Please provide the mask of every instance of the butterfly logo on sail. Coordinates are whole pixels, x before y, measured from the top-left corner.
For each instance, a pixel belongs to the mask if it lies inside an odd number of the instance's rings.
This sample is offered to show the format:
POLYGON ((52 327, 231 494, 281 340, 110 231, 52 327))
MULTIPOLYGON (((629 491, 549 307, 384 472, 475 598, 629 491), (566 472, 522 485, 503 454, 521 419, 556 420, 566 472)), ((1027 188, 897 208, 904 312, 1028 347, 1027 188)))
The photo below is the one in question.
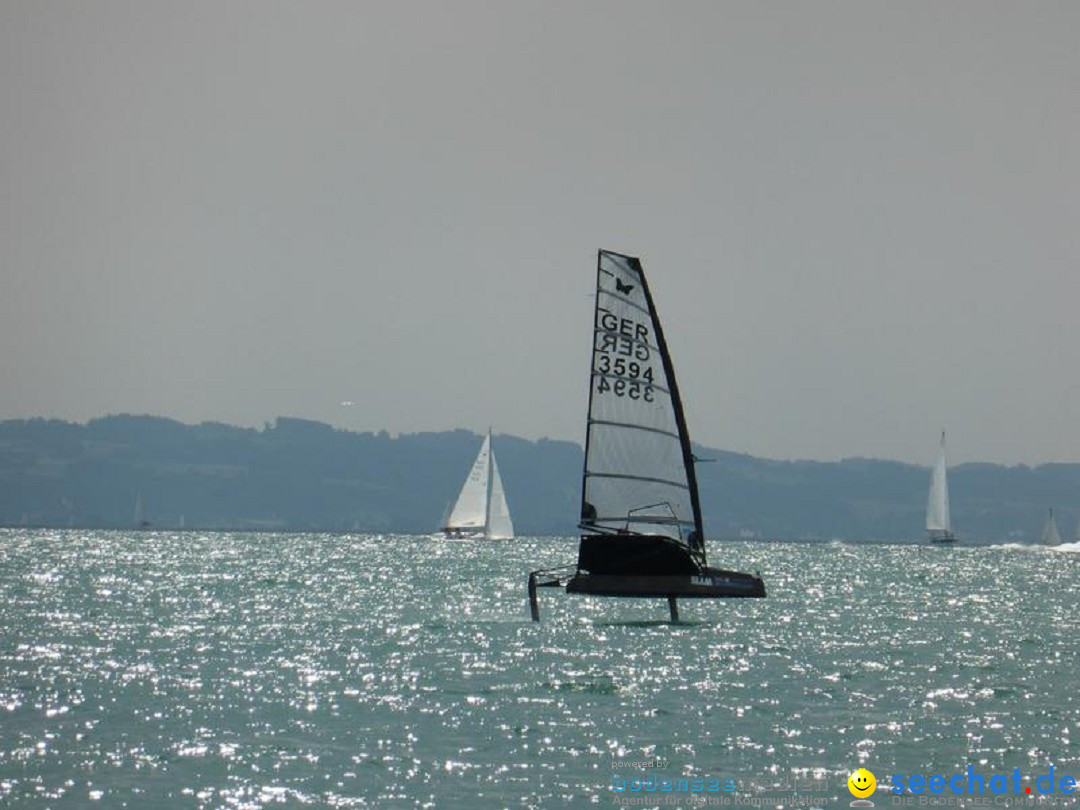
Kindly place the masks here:
POLYGON ((635 285, 625 284, 616 277, 615 282, 617 291, 626 295, 629 295, 633 290, 635 285))

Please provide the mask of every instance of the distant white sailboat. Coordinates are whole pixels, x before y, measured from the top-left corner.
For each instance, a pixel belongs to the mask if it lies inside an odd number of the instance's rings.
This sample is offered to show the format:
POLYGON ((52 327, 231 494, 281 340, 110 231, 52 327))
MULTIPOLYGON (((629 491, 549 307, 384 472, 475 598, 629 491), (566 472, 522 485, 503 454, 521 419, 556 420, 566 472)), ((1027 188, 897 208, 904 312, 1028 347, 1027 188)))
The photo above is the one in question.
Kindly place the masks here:
POLYGON ((950 509, 946 468, 947 468, 945 432, 942 431, 940 448, 932 474, 926 516, 926 529, 929 541, 938 544, 953 543, 957 539, 951 529, 950 509))
POLYGON ((489 430, 452 510, 442 529, 447 537, 497 540, 495 539, 514 539, 514 530, 495 456, 491 448, 491 434, 489 430))
POLYGON ((143 501, 141 492, 137 494, 133 511, 133 525, 137 528, 145 528, 151 525, 150 521, 145 519, 143 501))
POLYGON ((1053 515, 1053 509, 1050 508, 1048 517, 1043 529, 1041 540, 1041 544, 1047 546, 1058 546, 1062 542, 1056 522, 1053 515))

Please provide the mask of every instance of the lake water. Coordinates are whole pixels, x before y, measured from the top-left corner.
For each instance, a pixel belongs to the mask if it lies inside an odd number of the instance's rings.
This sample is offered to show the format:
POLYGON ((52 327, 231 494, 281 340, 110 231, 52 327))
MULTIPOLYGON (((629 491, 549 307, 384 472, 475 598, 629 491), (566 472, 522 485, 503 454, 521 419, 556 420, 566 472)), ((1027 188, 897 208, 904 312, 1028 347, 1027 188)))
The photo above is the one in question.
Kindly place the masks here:
POLYGON ((528 620, 526 572, 573 561, 577 544, 570 538, 525 538, 506 543, 454 542, 406 536, 4 530, 0 540, 0 805, 16 807, 365 807, 532 808, 609 806, 628 798, 685 806, 759 799, 763 806, 848 806, 847 775, 862 766, 878 776, 877 807, 889 806, 892 774, 1021 773, 1026 787, 1043 774, 1080 776, 1080 549, 771 543, 713 543, 710 564, 763 573, 767 600, 681 601, 682 623, 670 625, 664 600, 595 599, 541 589, 541 624, 528 620), (623 790, 653 776, 690 780, 668 793, 623 790))

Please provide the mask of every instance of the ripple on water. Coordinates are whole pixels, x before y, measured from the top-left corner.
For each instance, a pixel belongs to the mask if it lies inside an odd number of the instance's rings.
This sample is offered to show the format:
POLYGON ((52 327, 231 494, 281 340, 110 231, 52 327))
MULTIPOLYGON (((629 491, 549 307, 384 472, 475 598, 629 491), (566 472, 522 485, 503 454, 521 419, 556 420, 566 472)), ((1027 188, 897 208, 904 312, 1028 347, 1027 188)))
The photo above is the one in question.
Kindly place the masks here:
POLYGON ((1048 767, 1080 771, 1071 734, 1077 723, 1077 555, 1038 554, 1003 548, 948 550, 886 545, 717 544, 713 561, 764 573, 770 598, 684 604, 684 624, 670 625, 660 600, 584 600, 552 591, 541 594, 542 624, 528 622, 523 590, 526 571, 573 560, 572 541, 528 538, 501 544, 450 543, 406 536, 0 531, 0 590, 6 630, 0 650, 0 799, 136 805, 150 796, 163 807, 261 807, 286 802, 348 807, 416 806, 545 807, 610 799, 611 760, 664 757, 675 774, 779 783, 787 774, 829 774, 838 789, 855 764, 890 772, 946 770, 977 761, 984 770, 1048 767))

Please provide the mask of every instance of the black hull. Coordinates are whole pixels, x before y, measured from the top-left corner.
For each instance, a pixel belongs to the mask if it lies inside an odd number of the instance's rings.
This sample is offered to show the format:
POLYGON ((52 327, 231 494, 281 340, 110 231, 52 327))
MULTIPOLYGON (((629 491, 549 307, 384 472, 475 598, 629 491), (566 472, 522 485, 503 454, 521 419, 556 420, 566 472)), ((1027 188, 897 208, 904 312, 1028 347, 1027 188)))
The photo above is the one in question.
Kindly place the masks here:
POLYGON ((579 572, 587 572, 592 575, 625 576, 690 576, 702 573, 702 566, 686 546, 668 537, 659 535, 641 535, 620 533, 583 535, 580 539, 577 567, 579 572))
POLYGON ((743 573, 707 568, 703 574, 689 575, 609 575, 577 572, 566 584, 566 593, 596 596, 623 597, 734 598, 764 598, 766 594, 763 581, 758 577, 743 573))
POLYGON ((663 535, 589 534, 581 536, 576 574, 566 584, 567 593, 601 596, 711 598, 760 598, 765 596, 764 583, 759 577, 744 573, 705 567, 700 555, 683 544, 663 535))
POLYGON ((928 539, 931 544, 940 545, 949 544, 953 544, 957 542, 956 536, 951 533, 946 533, 942 534, 931 534, 928 539))

